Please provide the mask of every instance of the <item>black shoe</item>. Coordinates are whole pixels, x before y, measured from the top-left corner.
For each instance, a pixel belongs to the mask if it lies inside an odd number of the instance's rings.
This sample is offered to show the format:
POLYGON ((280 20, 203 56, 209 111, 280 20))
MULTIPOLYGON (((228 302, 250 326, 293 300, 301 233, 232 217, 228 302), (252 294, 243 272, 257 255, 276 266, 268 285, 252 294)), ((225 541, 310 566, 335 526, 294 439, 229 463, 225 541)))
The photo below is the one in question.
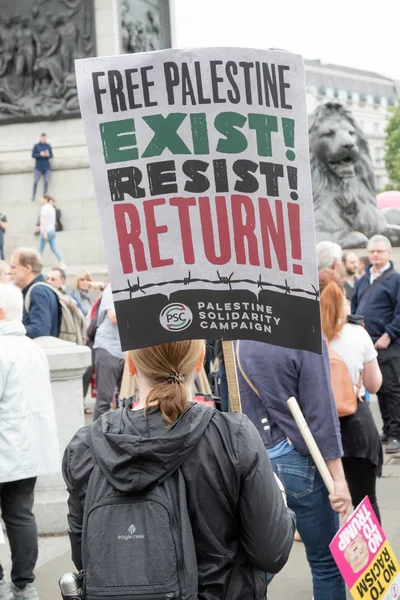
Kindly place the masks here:
POLYGON ((386 434, 384 433, 383 432, 380 436, 381 442, 383 444, 387 444, 388 440, 388 438, 386 434))
POLYGON ((388 454, 400 452, 400 440, 396 438, 389 438, 386 447, 385 452, 388 454))

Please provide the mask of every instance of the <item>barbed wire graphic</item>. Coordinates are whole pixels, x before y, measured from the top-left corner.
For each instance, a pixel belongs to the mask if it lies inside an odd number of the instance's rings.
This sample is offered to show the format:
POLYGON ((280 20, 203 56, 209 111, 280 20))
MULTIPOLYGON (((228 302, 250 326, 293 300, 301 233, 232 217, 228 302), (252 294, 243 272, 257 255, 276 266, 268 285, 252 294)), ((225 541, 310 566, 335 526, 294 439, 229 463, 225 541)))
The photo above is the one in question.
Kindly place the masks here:
POLYGON ((183 278, 164 282, 157 282, 147 283, 142 285, 138 276, 134 284, 127 278, 127 287, 119 290, 113 290, 113 295, 129 292, 129 298, 132 299, 133 295, 139 292, 146 296, 146 290, 156 287, 161 287, 169 285, 179 285, 188 286, 197 283, 205 283, 213 285, 225 285, 229 286, 229 290, 233 290, 232 286, 245 283, 249 285, 255 285, 261 291, 268 288, 274 288, 280 290, 289 295, 294 294, 305 294, 316 300, 319 300, 319 290, 312 285, 312 290, 307 290, 300 288, 291 288, 285 278, 285 285, 263 281, 260 273, 258 280, 246 279, 234 279, 234 271, 228 276, 221 275, 217 269, 217 279, 208 279, 192 277, 190 270, 188 276, 183 278))

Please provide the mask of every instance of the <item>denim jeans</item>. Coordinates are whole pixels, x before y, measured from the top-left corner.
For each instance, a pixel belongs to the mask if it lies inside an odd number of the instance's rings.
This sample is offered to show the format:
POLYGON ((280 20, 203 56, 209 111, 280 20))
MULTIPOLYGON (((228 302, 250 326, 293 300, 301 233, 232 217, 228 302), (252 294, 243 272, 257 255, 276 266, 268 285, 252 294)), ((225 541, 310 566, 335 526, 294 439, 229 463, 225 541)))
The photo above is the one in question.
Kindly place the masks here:
POLYGON ((49 231, 47 234, 47 239, 44 238, 43 234, 40 234, 39 251, 40 255, 43 256, 44 248, 48 242, 52 251, 55 255, 58 261, 59 262, 63 261, 57 249, 55 244, 56 232, 54 231, 49 231))
POLYGON ((38 181, 43 175, 44 179, 44 189, 43 194, 46 194, 48 190, 48 187, 51 171, 50 169, 44 172, 41 171, 37 169, 34 169, 34 182, 33 189, 32 200, 35 200, 37 189, 38 181))
POLYGON ((332 510, 328 496, 328 492, 318 471, 311 457, 303 457, 295 449, 287 454, 271 460, 272 465, 275 472, 281 480, 286 492, 288 505, 295 513, 297 520, 297 528, 303 541, 310 566, 312 571, 314 600, 345 600, 347 595, 344 582, 329 549, 329 545, 339 528, 339 515, 332 510))
MULTIPOLYGON (((30 478, 6 483, 0 483, 0 497, 1 515, 6 527, 7 534, 11 548, 12 560, 11 580, 19 589, 34 581, 34 571, 38 554, 38 538, 35 518, 32 511, 34 500, 34 489, 37 478, 30 478)), ((3 569, 0 563, 0 580, 3 579, 3 569)))

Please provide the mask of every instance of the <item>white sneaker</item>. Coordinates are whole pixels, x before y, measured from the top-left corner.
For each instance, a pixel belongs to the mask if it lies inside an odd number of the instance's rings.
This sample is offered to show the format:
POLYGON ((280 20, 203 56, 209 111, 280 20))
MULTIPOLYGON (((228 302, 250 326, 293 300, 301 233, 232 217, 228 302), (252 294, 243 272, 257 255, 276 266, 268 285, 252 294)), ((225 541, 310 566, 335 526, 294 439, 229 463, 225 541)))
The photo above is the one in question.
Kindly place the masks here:
POLYGON ((39 596, 36 588, 33 583, 28 583, 24 589, 21 589, 12 584, 11 589, 13 594, 12 598, 15 600, 39 600, 39 596))
POLYGON ((66 263, 62 262, 59 263, 59 268, 64 269, 62 270, 66 270, 68 267, 66 263))
POLYGON ((7 583, 4 579, 0 580, 0 600, 15 600, 14 595, 8 583, 7 583))

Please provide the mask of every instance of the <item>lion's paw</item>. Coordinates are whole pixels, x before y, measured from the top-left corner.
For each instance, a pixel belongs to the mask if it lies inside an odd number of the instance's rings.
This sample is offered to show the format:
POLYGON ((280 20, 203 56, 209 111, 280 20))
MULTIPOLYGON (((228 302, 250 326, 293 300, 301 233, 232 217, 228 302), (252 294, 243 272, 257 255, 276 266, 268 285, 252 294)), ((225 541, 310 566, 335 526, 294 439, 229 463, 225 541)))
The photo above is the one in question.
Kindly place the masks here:
POLYGON ((357 248, 365 248, 368 243, 368 239, 363 233, 356 231, 346 233, 339 237, 338 242, 340 246, 344 249, 357 248))
POLYGON ((383 213, 386 220, 389 224, 390 225, 395 225, 399 226, 400 224, 400 209, 395 207, 391 208, 387 208, 382 210, 383 213))
POLYGON ((390 224, 389 224, 387 228, 383 231, 380 233, 389 239, 392 245, 397 247, 400 246, 400 225, 390 224))

